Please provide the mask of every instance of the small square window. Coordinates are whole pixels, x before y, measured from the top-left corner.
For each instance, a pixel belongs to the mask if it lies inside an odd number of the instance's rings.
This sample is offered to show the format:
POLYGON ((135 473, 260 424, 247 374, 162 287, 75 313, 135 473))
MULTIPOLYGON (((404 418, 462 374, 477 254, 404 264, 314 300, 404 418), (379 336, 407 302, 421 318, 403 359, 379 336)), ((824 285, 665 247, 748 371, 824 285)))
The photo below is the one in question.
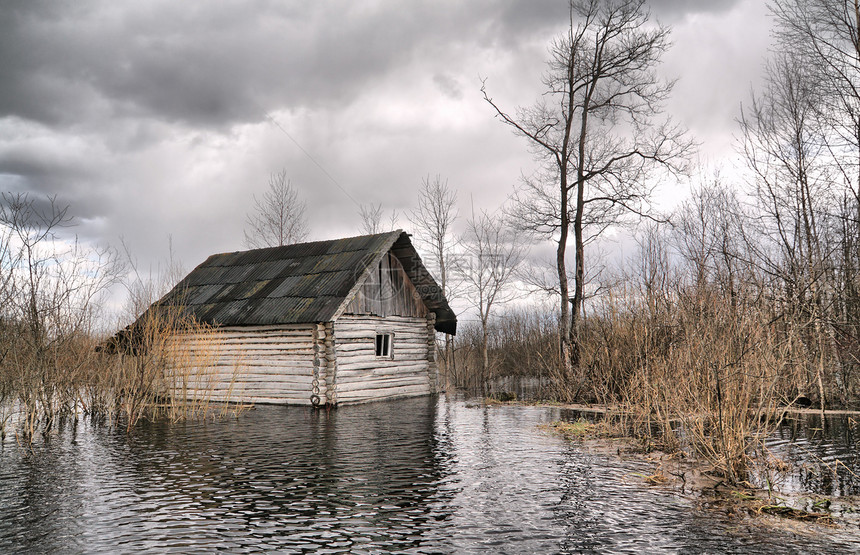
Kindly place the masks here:
POLYGON ((377 334, 375 344, 375 353, 377 357, 391 357, 392 334, 377 334))

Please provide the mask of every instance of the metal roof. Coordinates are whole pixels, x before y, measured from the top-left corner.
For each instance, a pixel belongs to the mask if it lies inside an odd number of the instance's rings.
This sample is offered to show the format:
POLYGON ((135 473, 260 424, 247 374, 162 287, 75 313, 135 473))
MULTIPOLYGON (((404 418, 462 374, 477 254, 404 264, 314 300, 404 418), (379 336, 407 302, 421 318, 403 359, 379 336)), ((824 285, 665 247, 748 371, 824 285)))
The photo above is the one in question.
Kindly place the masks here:
POLYGON ((398 230, 386 233, 212 255, 190 273, 149 310, 162 306, 180 306, 185 313, 204 323, 215 325, 256 325, 325 322, 335 319, 350 300, 369 268, 376 265, 389 250, 397 256, 430 311, 436 313, 436 330, 448 333, 456 333, 456 317, 448 305, 440 288, 424 266, 405 232, 398 230))

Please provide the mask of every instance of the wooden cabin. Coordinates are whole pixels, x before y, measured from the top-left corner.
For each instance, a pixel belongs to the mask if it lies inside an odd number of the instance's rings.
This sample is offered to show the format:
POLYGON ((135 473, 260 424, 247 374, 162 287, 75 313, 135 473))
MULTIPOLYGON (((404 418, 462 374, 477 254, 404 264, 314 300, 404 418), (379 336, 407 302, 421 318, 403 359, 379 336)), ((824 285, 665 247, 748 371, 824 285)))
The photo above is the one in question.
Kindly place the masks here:
POLYGON ((334 405, 430 394, 439 390, 435 357, 435 332, 456 333, 456 318, 439 287, 420 260, 407 233, 400 230, 380 234, 212 255, 197 267, 151 308, 178 307, 183 314, 213 327, 211 332, 179 335, 174 340, 178 350, 193 358, 198 353, 194 379, 183 381, 183 395, 208 399, 281 404, 334 405))

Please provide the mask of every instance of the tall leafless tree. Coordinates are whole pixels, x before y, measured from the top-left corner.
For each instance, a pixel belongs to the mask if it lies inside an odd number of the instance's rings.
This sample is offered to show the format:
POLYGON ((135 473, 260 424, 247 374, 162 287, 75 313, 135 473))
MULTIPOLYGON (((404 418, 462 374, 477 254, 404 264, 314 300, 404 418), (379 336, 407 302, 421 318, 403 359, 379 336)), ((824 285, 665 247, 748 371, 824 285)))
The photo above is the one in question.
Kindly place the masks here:
POLYGON ((822 222, 818 227, 819 234, 828 233, 833 236, 826 241, 834 250, 832 269, 827 277, 827 289, 833 291, 829 329, 836 335, 831 341, 839 361, 843 394, 847 396, 848 373, 860 370, 860 306, 860 250, 857 239, 860 228, 860 3, 856 0, 782 0, 769 5, 776 18, 778 45, 781 51, 797 60, 796 68, 813 74, 819 134, 830 158, 830 166, 834 169, 828 180, 829 195, 825 210, 819 213, 820 219, 830 216, 830 226, 822 222))
POLYGON ((494 309, 515 297, 510 286, 524 257, 525 248, 519 236, 506 227, 504 218, 498 215, 482 212, 468 219, 466 236, 462 239, 463 250, 462 256, 458 257, 458 270, 469 293, 466 297, 472 306, 478 310, 482 332, 482 384, 486 384, 489 368, 488 342, 490 318, 494 309))
MULTIPOLYGON (((454 290, 450 277, 451 261, 455 242, 451 229, 458 216, 456 205, 457 201, 457 192, 450 188, 447 181, 437 174, 433 179, 429 175, 422 180, 422 186, 419 191, 417 207, 409 213, 409 219, 417 238, 428 246, 431 266, 435 269, 445 298, 451 301, 454 290)), ((453 360, 450 334, 445 334, 445 367, 448 371, 453 364, 453 360)))
POLYGON ((438 277, 446 298, 450 298, 451 294, 449 279, 450 260, 455 243, 451 229, 458 216, 456 205, 457 201, 457 194, 439 174, 432 178, 428 176, 422 179, 422 186, 418 194, 418 206, 409 213, 409 219, 418 238, 429 247, 432 265, 438 270, 438 277))
POLYGON ((545 168, 540 176, 526 182, 527 188, 518 198, 521 208, 517 213, 524 227, 556 240, 556 267, 560 288, 560 347, 566 380, 573 383, 579 363, 579 326, 585 290, 585 245, 589 239, 627 214, 648 214, 655 169, 682 171, 691 144, 681 128, 662 118, 663 104, 672 90, 672 83, 659 78, 654 69, 669 46, 669 29, 651 22, 644 0, 572 0, 569 5, 570 23, 568 32, 553 41, 544 82, 546 89, 541 99, 531 107, 518 109, 513 115, 501 109, 482 86, 484 97, 502 121, 527 140, 545 168), (573 296, 569 294, 566 254, 571 231, 574 249, 573 296))
POLYGON ((305 215, 306 205, 300 198, 287 177, 286 169, 270 175, 269 186, 261 198, 254 197, 255 204, 253 213, 246 216, 245 243, 248 248, 260 248, 287 245, 302 242, 309 234, 308 223, 305 215))
POLYGON ((753 100, 752 108, 743 113, 741 123, 746 159, 756 178, 756 195, 762 215, 763 237, 773 236, 776 249, 761 258, 782 284, 784 300, 781 309, 792 326, 800 329, 806 355, 797 359, 808 359, 809 382, 817 383, 822 408, 825 402, 824 378, 829 339, 825 322, 830 321, 827 290, 829 250, 825 239, 829 216, 827 206, 834 204, 832 149, 828 149, 828 129, 818 89, 820 73, 817 68, 807 68, 798 52, 782 51, 767 65, 767 85, 761 95, 753 100))
POLYGON ((850 185, 855 200, 860 202, 860 4, 855 0, 782 0, 770 3, 770 8, 777 20, 777 37, 781 50, 794 56, 806 72, 814 72, 816 91, 822 107, 821 115, 827 117, 827 126, 834 134, 827 143, 835 154, 846 183, 850 185))
POLYGON ((366 205, 362 204, 359 208, 360 216, 362 220, 361 229, 362 233, 370 235, 382 232, 383 227, 382 220, 383 211, 382 204, 374 204, 373 203, 366 205))

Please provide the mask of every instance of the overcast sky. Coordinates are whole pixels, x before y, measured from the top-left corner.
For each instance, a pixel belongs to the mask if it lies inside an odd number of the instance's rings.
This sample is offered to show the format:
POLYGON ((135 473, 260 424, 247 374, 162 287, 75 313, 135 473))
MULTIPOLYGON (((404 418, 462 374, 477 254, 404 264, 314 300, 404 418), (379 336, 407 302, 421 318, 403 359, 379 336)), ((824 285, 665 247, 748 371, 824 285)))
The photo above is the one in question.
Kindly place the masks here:
MULTIPOLYGON (((267 185, 269 173, 284 170, 307 203, 312 240, 359 234, 358 202, 379 203, 400 213, 403 228, 423 176, 440 174, 459 191, 461 209, 499 207, 532 163, 526 143, 498 121, 479 93, 483 77, 491 96, 504 108, 530 104, 537 98, 549 41, 566 27, 567 8, 563 0, 310 1, 77 1, 0 0, 0 190, 57 196, 80 221, 74 230, 83 240, 115 244, 123 237, 144 268, 166 255, 169 234, 180 259, 189 270, 213 253, 242 249, 245 216, 267 185)), ((738 108, 758 81, 767 51, 770 24, 764 0, 660 0, 652 3, 652 16, 673 28, 673 49, 665 56, 662 72, 679 79, 668 111, 701 142, 700 155, 711 164, 731 164, 738 108)), ((687 185, 667 184, 669 197, 684 194, 687 185)))

